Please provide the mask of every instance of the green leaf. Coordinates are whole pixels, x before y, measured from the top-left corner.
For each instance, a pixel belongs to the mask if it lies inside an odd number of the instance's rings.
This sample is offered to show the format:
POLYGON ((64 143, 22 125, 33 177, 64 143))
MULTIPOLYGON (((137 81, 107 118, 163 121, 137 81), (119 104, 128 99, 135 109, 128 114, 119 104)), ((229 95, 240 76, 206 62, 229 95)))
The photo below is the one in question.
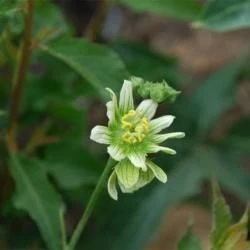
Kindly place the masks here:
POLYGON ((26 159, 21 160, 17 155, 11 152, 10 155, 10 169, 16 185, 16 192, 13 198, 14 203, 16 208, 26 210, 32 218, 36 223, 49 249, 54 250, 60 250, 61 246, 62 238, 60 226, 60 212, 63 208, 63 204, 61 198, 55 191, 52 186, 49 182, 47 178, 45 170, 35 161, 30 160, 26 159))
POLYGON ((187 231, 184 235, 180 241, 178 245, 178 250, 202 250, 201 245, 199 240, 192 232, 192 227, 189 227, 187 231))
POLYGON ((223 138, 222 143, 226 145, 227 146, 229 146, 235 150, 240 150, 245 151, 248 155, 248 153, 250 146, 250 129, 249 131, 250 123, 250 118, 248 117, 244 117, 246 118, 243 118, 234 124, 233 125, 230 129, 225 137, 223 138))
POLYGON ((135 10, 135 11, 142 12, 151 12, 164 16, 176 17, 176 18, 184 20, 192 20, 196 18, 199 14, 201 10, 201 5, 198 1, 194 0, 184 0, 186 1, 180 0, 136 0, 138 1, 130 0, 120 0, 120 2, 135 10))
POLYGON ((35 36, 39 39, 45 39, 45 40, 57 37, 61 34, 64 34, 69 33, 69 25, 66 23, 65 18, 62 12, 58 6, 54 3, 52 1, 36 0, 35 8, 35 12, 33 26, 33 30, 34 36, 35 36))
POLYGON ((241 166, 242 162, 242 154, 238 155, 238 154, 234 155, 235 150, 231 151, 220 151, 216 148, 208 147, 199 148, 196 153, 200 156, 202 160, 200 166, 203 170, 207 172, 207 176, 208 176, 217 180, 222 184, 224 188, 234 194, 239 198, 246 202, 250 200, 250 192, 249 194, 250 186, 250 177, 247 171, 241 166))
POLYGON ((132 75, 140 77, 149 81, 158 82, 165 80, 170 83, 171 86, 175 85, 179 86, 183 81, 184 77, 178 69, 177 59, 169 56, 164 56, 151 49, 140 43, 127 42, 123 41, 118 41, 113 44, 112 47, 121 57, 129 71, 132 75))
POLYGON ((244 60, 242 59, 225 66, 210 77, 203 83, 200 86, 194 95, 193 99, 194 105, 194 109, 197 109, 196 116, 197 121, 198 125, 198 131, 199 135, 203 135, 207 134, 208 130, 215 126, 217 121, 223 113, 235 104, 236 100, 237 81, 243 65, 244 60))
POLYGON ((61 188, 66 189, 75 189, 80 187, 84 185, 95 185, 103 168, 102 162, 98 161, 98 159, 78 143, 74 143, 70 140, 66 140, 47 147, 45 154, 45 161, 44 166, 49 173, 54 177, 61 188))
POLYGON ((97 90, 101 97, 106 98, 105 87, 109 87, 115 90, 118 90, 122 84, 124 79, 128 76, 126 69, 119 57, 111 50, 103 46, 91 43, 86 40, 77 38, 64 37, 46 44, 40 46, 41 50, 60 60, 66 64, 82 76, 86 80, 97 90))
POLYGON ((162 218, 168 210, 183 200, 195 194, 199 191, 200 185, 205 176, 199 165, 197 168, 197 164, 200 160, 199 155, 192 155, 181 162, 179 166, 176 166, 174 171, 170 174, 168 182, 164 185, 160 184, 151 189, 151 193, 147 193, 143 200, 136 202, 139 205, 133 206, 134 213, 128 217, 121 231, 116 233, 116 237, 111 250, 143 249, 149 241, 153 231, 156 232, 162 218))
POLYGON ((228 31, 237 29, 242 28, 250 27, 250 0, 213 0, 208 2, 203 13, 198 21, 194 23, 194 26, 205 28, 217 31, 228 31))
POLYGON ((239 222, 229 227, 226 231, 221 240, 220 245, 220 250, 233 250, 237 249, 242 250, 249 250, 250 248, 250 241, 247 241, 248 235, 248 217, 249 209, 246 209, 245 214, 244 212, 243 216, 239 222))
POLYGON ((20 11, 21 9, 16 0, 0 0, 0 36, 3 31, 8 23, 10 19, 14 17, 16 13, 20 11))
POLYGON ((0 0, 0 16, 10 16, 14 14, 17 10, 21 10, 20 9, 17 5, 18 4, 16 0, 0 0))
POLYGON ((220 240, 224 233, 226 229, 230 226, 232 219, 232 217, 229 206, 227 205, 225 200, 223 196, 220 191, 219 186, 215 183, 213 183, 213 224, 211 240, 213 246, 212 250, 218 250, 221 248, 218 248, 220 240))

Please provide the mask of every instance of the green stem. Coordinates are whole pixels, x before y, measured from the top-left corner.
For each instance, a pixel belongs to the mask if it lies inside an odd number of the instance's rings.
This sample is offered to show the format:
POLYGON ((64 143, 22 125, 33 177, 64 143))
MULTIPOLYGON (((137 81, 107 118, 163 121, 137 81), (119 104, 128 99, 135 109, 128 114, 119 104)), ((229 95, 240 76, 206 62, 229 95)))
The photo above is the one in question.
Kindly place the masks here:
POLYGON ((70 250, 74 250, 85 227, 92 213, 98 199, 105 184, 106 183, 111 170, 114 164, 114 159, 113 161, 110 157, 103 172, 92 194, 85 210, 74 232, 69 242, 68 249, 70 250))

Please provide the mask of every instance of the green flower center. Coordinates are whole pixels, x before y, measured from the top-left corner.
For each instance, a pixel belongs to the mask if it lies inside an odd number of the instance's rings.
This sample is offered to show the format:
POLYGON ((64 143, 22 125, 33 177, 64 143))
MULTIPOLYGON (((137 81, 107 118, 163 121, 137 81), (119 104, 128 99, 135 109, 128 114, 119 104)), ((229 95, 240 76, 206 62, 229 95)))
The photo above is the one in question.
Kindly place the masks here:
POLYGON ((144 138, 149 130, 149 122, 147 118, 142 116, 142 115, 134 110, 131 110, 121 118, 121 127, 123 131, 122 138, 123 141, 129 144, 136 144, 142 142, 144 138))

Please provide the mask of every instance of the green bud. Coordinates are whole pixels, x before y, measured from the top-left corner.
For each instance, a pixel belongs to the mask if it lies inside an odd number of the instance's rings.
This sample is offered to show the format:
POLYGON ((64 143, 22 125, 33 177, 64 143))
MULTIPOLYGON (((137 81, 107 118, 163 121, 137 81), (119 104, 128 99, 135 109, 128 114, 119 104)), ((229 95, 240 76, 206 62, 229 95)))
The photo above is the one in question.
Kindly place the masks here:
POLYGON ((152 86, 150 90, 150 98, 156 102, 158 103, 163 102, 166 98, 167 94, 165 86, 164 86, 161 84, 157 83, 153 85, 152 86))
POLYGON ((133 76, 130 78, 131 83, 132 81, 133 87, 134 89, 135 87, 135 89, 142 85, 144 82, 144 80, 142 78, 133 76))
POLYGON ((137 91, 138 95, 142 97, 143 98, 150 98, 156 102, 159 103, 166 101, 169 102, 174 102, 176 98, 181 92, 176 90, 168 85, 166 81, 158 82, 153 82, 145 81, 141 78, 132 76, 130 80, 133 84, 133 88, 137 91))
POLYGON ((152 83, 148 82, 144 82, 146 83, 140 85, 137 90, 137 92, 140 96, 144 98, 148 98, 150 95, 150 91, 152 87, 152 83))

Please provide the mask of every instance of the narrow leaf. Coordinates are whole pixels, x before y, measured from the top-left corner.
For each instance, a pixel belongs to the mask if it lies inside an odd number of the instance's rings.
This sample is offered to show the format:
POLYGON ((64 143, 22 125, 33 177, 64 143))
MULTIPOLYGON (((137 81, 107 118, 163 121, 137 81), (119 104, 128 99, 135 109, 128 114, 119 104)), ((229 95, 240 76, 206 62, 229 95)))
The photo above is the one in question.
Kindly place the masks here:
POLYGON ((202 27, 217 31, 227 31, 242 28, 250 27, 250 0, 214 0, 212 1, 208 1, 207 5, 203 13, 198 21, 193 26, 202 27))
POLYGON ((178 18, 184 20, 192 20, 196 18, 199 14, 201 10, 201 5, 198 1, 194 0, 184 0, 186 1, 180 0, 136 0, 138 1, 130 0, 120 0, 121 3, 123 3, 129 7, 139 12, 152 12, 165 16, 169 16, 178 18))
POLYGON ((124 65, 118 56, 111 50, 103 46, 91 43, 86 40, 77 38, 64 37, 53 41, 45 45, 45 44, 40 46, 41 50, 60 60, 66 64, 70 67, 91 84, 94 89, 104 98, 106 98, 105 87, 109 87, 115 90, 118 90, 123 82, 123 81, 128 75, 124 65))
POLYGON ((16 191, 15 196, 12 198, 17 209, 22 209, 28 212, 37 225, 49 249, 54 250, 60 250, 61 246, 62 238, 60 226, 60 212, 63 207, 62 201, 59 195, 55 191, 49 182, 44 171, 41 166, 34 161, 28 160, 27 159, 21 162, 17 155, 11 152, 10 159, 10 168, 11 172, 16 184, 16 191))

